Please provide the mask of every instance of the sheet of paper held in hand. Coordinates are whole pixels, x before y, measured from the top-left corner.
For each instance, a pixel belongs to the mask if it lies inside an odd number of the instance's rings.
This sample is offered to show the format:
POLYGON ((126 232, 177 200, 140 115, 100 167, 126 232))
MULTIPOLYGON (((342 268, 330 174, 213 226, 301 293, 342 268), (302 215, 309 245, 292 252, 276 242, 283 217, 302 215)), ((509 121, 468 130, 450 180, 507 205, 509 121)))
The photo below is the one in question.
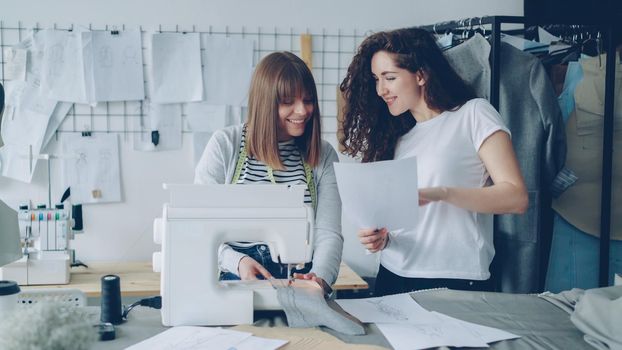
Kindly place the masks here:
POLYGON ((367 163, 335 163, 334 166, 344 215, 359 228, 380 228, 384 227, 391 231, 413 229, 418 222, 418 195, 417 164, 416 157, 397 160, 382 161, 367 163))

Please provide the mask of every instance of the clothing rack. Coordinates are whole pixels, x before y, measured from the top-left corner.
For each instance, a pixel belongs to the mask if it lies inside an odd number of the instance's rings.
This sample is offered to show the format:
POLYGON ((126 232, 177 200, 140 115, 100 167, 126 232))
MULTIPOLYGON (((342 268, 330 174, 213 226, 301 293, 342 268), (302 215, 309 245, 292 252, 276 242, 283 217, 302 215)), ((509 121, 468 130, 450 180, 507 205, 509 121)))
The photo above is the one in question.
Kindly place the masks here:
MULTIPOLYGON (((578 25, 556 24, 551 24, 547 25, 543 25, 539 26, 548 32, 554 35, 563 39, 570 38, 574 37, 577 39, 585 39, 585 36, 590 36, 597 33, 601 33, 603 28, 595 25, 578 25)), ((537 29, 534 25, 530 27, 525 29, 525 38, 529 40, 535 39, 537 34, 537 29)))
MULTIPOLYGON (((600 235, 599 270, 599 286, 603 287, 608 285, 609 275, 610 240, 611 222, 612 174, 613 146, 614 112, 615 52, 618 32, 614 15, 597 18, 587 18, 579 21, 575 20, 562 20, 546 24, 569 25, 587 25, 601 27, 604 34, 605 42, 604 50, 608 53, 606 59, 605 96, 603 142, 600 235)), ((491 53, 490 57, 491 71, 490 102, 495 108, 499 109, 500 75, 501 24, 512 24, 535 25, 545 23, 535 23, 526 17, 516 16, 484 16, 437 23, 418 27, 435 33, 440 33, 458 28, 470 28, 491 25, 490 32, 491 53)))

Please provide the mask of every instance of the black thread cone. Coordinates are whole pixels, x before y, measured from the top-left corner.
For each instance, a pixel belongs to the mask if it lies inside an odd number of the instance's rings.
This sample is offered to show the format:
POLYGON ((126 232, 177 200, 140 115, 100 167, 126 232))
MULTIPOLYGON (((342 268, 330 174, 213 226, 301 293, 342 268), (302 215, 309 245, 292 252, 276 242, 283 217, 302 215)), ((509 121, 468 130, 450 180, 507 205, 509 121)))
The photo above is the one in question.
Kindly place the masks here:
POLYGON ((115 275, 106 275, 101 278, 101 316, 100 318, 101 322, 109 322, 115 325, 122 323, 122 311, 120 287, 120 278, 115 275))

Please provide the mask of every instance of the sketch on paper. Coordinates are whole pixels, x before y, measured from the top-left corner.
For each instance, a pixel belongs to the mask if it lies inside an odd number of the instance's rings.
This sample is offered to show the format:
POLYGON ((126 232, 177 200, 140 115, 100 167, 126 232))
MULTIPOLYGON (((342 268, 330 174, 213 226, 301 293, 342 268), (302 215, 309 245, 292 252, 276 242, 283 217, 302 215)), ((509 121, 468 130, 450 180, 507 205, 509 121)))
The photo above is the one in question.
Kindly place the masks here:
POLYGON ((27 183, 31 182, 37 163, 37 157, 41 152, 46 140, 46 132, 51 116, 54 112, 57 103, 42 96, 32 80, 25 81, 7 81, 7 109, 2 121, 1 134, 4 142, 2 175, 27 183), (32 153, 32 162, 30 160, 32 153))
MULTIPOLYGON (((6 81, 7 100, 1 130, 5 147, 1 150, 3 162, 1 175, 24 182, 30 182, 37 165, 37 157, 52 138, 54 133, 69 111, 71 104, 50 99, 47 92, 41 88, 42 81, 43 51, 45 47, 45 40, 46 33, 43 31, 30 34, 12 49, 25 53, 27 60, 14 63, 20 65, 19 79, 6 81), (33 156, 30 160, 30 152, 33 156)), ((58 52, 52 53, 53 59, 63 61, 62 53, 58 52)), ((47 49, 54 50, 53 46, 47 49)))
POLYGON ((93 104, 103 101, 131 101, 144 99, 144 87, 141 34, 139 30, 131 30, 119 31, 113 34, 109 31, 93 31, 75 30, 71 32, 56 30, 45 30, 43 37, 43 64, 42 91, 46 91, 52 100, 93 104), (132 56, 131 60, 125 59, 132 56))
POLYGON ((94 31, 90 32, 92 44, 92 77, 95 101, 134 101, 143 100, 145 96, 144 85, 141 32, 137 29, 119 31, 94 31))
POLYGON ((77 149, 75 152, 77 158, 75 162, 75 175, 76 180, 75 185, 80 186, 84 185, 88 180, 89 176, 88 171, 89 173, 88 164, 87 153, 85 149, 77 149))
POLYGON ((423 335, 430 338, 442 338, 446 337, 445 333, 443 329, 440 325, 412 325, 412 329, 418 333, 418 334, 423 335))
POLYGON ((43 31, 42 40, 44 46, 42 64, 43 72, 41 86, 41 90, 47 92, 48 98, 57 101, 62 101, 78 103, 93 103, 92 98, 88 92, 85 76, 84 54, 91 49, 91 43, 89 39, 89 33, 81 29, 77 28, 71 32, 65 31, 48 29, 43 31))
POLYGON ((74 203, 92 203, 115 202, 121 201, 118 141, 118 136, 114 134, 95 135, 86 137, 77 134, 63 135, 62 144, 63 172, 65 185, 71 188, 72 199, 74 203))
POLYGON ((173 327, 151 338, 147 339, 126 349, 129 350, 164 350, 181 349, 185 350, 196 349, 233 349, 247 339, 253 336, 251 333, 230 330, 217 328, 180 326, 178 327, 173 327))
POLYGON ((385 302, 383 298, 371 298, 369 299, 363 299, 363 301, 371 305, 375 308, 377 312, 397 322, 408 321, 409 319, 408 315, 398 308, 385 302))
POLYGON ((104 45, 98 49, 97 56, 97 62, 101 67, 105 68, 109 68, 113 67, 114 63, 114 59, 111 47, 107 45, 104 45))

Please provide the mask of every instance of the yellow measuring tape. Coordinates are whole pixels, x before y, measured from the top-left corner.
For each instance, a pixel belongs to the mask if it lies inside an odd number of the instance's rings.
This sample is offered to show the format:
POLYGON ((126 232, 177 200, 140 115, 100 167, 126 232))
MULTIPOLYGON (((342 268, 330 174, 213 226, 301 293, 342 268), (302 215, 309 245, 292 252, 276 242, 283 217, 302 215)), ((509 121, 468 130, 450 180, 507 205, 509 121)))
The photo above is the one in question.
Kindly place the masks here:
MULTIPOLYGON (((312 204, 315 213, 317 209, 317 192, 314 181, 313 176, 312 168, 305 162, 303 157, 301 156, 305 173, 306 180, 309 191, 311 196, 312 204)), ((244 143, 244 147, 240 147, 238 158, 234 175, 231 184, 236 184, 239 179, 243 167, 248 155, 247 146, 246 140, 244 143)), ((273 174, 273 170, 270 166, 266 165, 267 169, 268 176, 272 184, 276 184, 276 182, 273 174)))

